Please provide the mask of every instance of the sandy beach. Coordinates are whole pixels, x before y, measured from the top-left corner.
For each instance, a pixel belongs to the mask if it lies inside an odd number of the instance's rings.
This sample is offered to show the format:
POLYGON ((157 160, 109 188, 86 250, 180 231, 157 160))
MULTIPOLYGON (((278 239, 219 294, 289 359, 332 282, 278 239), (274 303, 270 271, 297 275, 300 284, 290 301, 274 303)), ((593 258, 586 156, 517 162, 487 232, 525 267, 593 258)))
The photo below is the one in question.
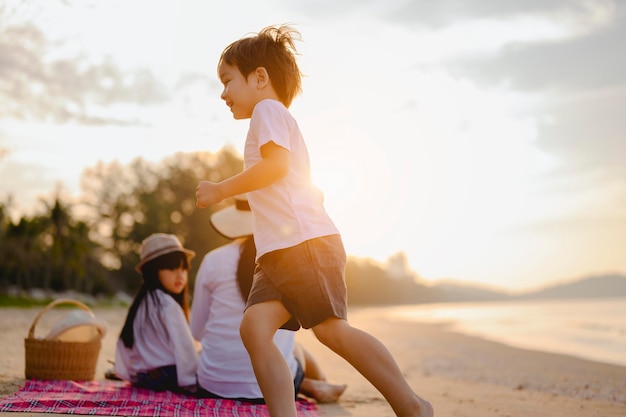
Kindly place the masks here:
MULTIPOLYGON (((593 362, 565 356, 519 349, 453 332, 444 325, 419 323, 382 318, 378 309, 353 308, 350 312, 350 322, 376 336, 386 345, 395 357, 408 381, 418 394, 432 402, 437 417, 626 417, 626 367, 593 362)), ((318 342, 310 331, 299 331, 297 337, 317 358, 331 382, 348 384, 348 388, 337 404, 318 404, 320 415, 327 417, 382 417, 393 416, 391 409, 379 393, 347 363, 318 342)), ((0 352, 0 396, 6 396, 18 390, 24 384, 24 340, 34 319, 41 309, 0 308, 0 352)), ((114 356, 115 343, 127 311, 123 308, 95 308, 94 314, 108 323, 108 331, 104 339, 96 372, 96 379, 102 379, 114 356)), ((44 335, 58 318, 67 313, 63 310, 53 309, 44 315, 37 325, 35 336, 44 335)), ((18 413, 0 413, 4 417, 18 413)), ((20 413, 24 416, 32 416, 37 414, 20 413)))

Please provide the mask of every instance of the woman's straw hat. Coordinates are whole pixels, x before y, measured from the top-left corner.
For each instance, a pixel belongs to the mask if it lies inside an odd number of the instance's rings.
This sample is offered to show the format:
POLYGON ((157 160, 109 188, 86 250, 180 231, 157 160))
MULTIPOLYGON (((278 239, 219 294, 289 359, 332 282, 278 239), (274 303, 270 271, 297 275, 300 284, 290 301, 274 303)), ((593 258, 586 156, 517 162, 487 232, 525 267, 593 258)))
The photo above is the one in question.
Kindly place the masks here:
POLYGON ((210 219, 212 226, 222 235, 227 238, 232 239, 253 235, 252 217, 252 213, 247 199, 245 195, 234 196, 235 204, 221 210, 213 214, 210 219))
POLYGON ((195 255, 195 251, 184 248, 177 236, 171 234, 159 233, 155 233, 143 240, 141 248, 140 261, 135 268, 137 271, 141 273, 141 267, 146 263, 163 255, 175 252, 181 252, 187 255, 188 260, 191 260, 195 255))

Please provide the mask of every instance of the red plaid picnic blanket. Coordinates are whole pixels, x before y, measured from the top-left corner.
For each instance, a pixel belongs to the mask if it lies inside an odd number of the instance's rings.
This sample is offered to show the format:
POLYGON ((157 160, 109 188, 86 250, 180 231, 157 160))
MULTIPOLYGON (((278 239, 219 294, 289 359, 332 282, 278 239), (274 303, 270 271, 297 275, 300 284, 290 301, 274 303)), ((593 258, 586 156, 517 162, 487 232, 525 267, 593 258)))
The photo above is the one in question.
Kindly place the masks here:
MULTIPOLYGON (((118 416, 183 417, 270 417, 266 405, 253 404, 232 400, 210 399, 200 399, 167 391, 160 392, 134 387, 125 382, 107 381, 88 381, 84 382, 68 381, 27 380, 24 387, 12 395, 0 399, 0 412, 18 412, 118 416)), ((297 401, 298 417, 319 417, 315 403, 302 399, 297 401)))

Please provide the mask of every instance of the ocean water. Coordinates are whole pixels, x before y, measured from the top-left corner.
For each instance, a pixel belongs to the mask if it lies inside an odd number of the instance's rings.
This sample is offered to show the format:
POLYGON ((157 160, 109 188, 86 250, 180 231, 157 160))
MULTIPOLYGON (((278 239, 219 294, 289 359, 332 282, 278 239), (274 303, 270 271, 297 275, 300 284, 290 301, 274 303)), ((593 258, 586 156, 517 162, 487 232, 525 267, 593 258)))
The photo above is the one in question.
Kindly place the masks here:
POLYGON ((626 298, 608 298, 603 299, 547 300, 465 303, 448 303, 405 306, 386 308, 385 313, 396 319, 405 319, 423 322, 442 322, 449 323, 454 331, 510 345, 515 347, 568 355, 611 364, 626 366, 626 298))

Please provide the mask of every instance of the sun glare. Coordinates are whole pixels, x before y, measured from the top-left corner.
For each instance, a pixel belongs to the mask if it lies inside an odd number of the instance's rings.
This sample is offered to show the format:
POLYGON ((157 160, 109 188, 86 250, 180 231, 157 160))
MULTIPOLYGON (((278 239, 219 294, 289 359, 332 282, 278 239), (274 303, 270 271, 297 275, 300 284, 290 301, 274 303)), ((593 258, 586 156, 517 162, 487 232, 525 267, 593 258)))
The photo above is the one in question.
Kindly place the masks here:
POLYGON ((555 164, 535 147, 536 120, 521 115, 533 97, 516 96, 507 91, 484 91, 463 80, 455 79, 443 73, 427 72, 411 78, 411 84, 404 81, 403 97, 392 101, 408 104, 397 112, 383 107, 371 107, 372 114, 353 115, 348 111, 340 112, 342 125, 331 120, 321 133, 314 131, 306 134, 317 139, 311 145, 314 180, 325 194, 327 208, 340 229, 349 253, 374 258, 381 261, 398 252, 405 252, 412 268, 426 278, 465 278, 471 271, 481 270, 475 277, 497 280, 499 272, 515 259, 518 248, 498 248, 499 243, 507 231, 533 221, 546 213, 546 208, 532 198, 536 194, 541 175, 555 164), (489 257, 489 265, 497 265, 493 272, 479 267, 489 257), (384 120, 383 124, 375 124, 369 120, 384 120))

